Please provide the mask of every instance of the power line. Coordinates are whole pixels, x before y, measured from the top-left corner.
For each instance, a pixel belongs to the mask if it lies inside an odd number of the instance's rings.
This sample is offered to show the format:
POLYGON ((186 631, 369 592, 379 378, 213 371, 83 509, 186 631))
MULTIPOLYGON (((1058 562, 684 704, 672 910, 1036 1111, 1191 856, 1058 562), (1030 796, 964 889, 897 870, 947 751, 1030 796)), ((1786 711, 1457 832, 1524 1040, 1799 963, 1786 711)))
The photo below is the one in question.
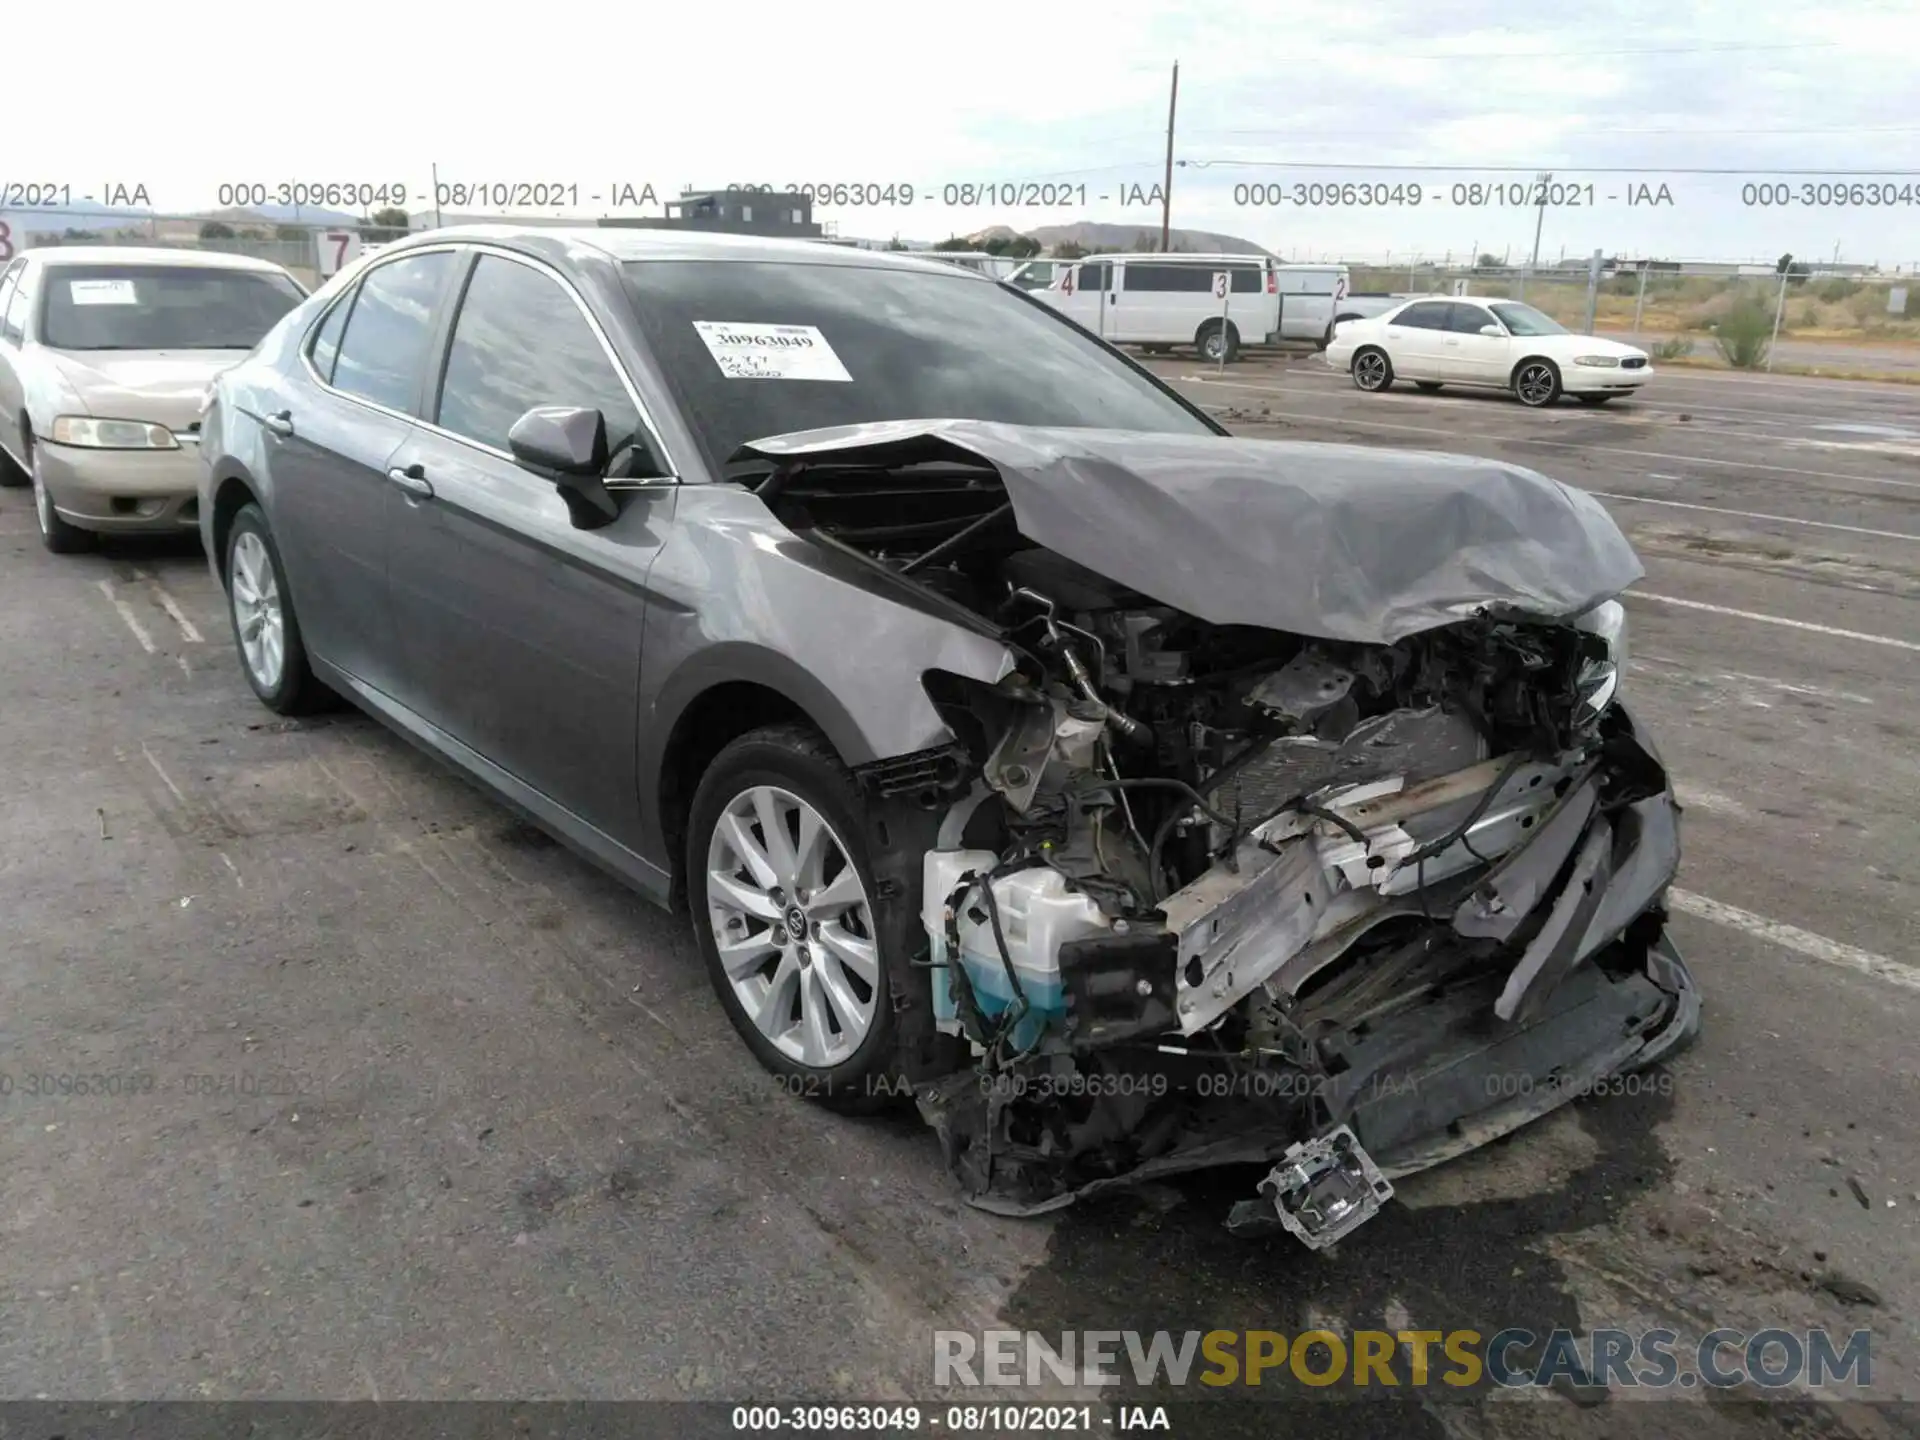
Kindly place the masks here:
MULTIPOLYGON (((1566 132, 1575 135, 1667 135, 1674 134, 1736 136, 1742 135, 1889 134, 1920 134, 1920 126, 1854 126, 1787 128, 1706 128, 1685 125, 1668 127, 1605 127, 1566 132)), ((1202 129, 1189 131, 1189 135, 1229 135, 1315 137, 1325 136, 1325 129, 1202 129)), ((1432 126, 1394 130, 1370 130, 1370 135, 1393 134, 1431 134, 1432 126)))
MULTIPOLYGON (((1813 50, 1839 47, 1839 42, 1828 41, 1792 43, 1733 43, 1606 50, 1599 49, 1506 51, 1494 52, 1484 51, 1404 52, 1393 50, 1389 53, 1394 61, 1409 59, 1529 59, 1552 58, 1625 57, 1645 55, 1659 55, 1813 50)), ((1310 63, 1317 57, 1307 56, 1306 61, 1310 63)))
POLYGON ((1588 166, 1564 164, 1441 164, 1410 162, 1400 164, 1317 161, 1271 161, 1236 159, 1178 160, 1177 166, 1200 169, 1227 167, 1346 171, 1466 173, 1537 173, 1546 169, 1565 174, 1595 174, 1745 176, 1873 177, 1920 178, 1920 164, 1902 168, 1869 169, 1841 167, 1803 168, 1753 166, 1733 167, 1694 167, 1648 164, 1625 166, 1588 166))

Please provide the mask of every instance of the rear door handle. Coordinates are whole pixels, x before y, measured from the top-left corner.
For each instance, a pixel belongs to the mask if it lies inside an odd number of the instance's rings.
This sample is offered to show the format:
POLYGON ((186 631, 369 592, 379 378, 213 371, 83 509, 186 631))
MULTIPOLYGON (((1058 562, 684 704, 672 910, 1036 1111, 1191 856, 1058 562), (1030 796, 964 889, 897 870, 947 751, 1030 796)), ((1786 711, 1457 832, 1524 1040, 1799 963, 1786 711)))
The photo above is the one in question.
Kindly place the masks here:
POLYGON ((295 430, 291 410, 284 410, 263 416, 262 423, 272 432, 283 437, 291 437, 295 430))
POLYGON ((403 468, 396 467, 388 470, 387 475, 389 480, 412 496, 423 499, 432 498, 435 494, 433 487, 426 477, 422 466, 416 463, 403 468))

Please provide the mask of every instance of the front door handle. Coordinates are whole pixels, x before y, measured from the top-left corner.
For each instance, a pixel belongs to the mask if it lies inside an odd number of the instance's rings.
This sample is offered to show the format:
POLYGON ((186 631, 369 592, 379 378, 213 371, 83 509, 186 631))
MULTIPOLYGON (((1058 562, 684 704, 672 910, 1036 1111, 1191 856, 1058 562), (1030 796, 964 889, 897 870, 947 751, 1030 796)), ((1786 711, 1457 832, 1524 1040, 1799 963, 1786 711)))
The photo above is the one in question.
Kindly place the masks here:
POLYGON ((387 478, 410 495, 421 499, 432 498, 435 493, 433 487, 426 477, 422 466, 417 463, 405 467, 388 469, 387 478))
POLYGON ((263 416, 262 422, 270 431, 282 437, 291 437, 295 430, 291 410, 283 410, 263 416))

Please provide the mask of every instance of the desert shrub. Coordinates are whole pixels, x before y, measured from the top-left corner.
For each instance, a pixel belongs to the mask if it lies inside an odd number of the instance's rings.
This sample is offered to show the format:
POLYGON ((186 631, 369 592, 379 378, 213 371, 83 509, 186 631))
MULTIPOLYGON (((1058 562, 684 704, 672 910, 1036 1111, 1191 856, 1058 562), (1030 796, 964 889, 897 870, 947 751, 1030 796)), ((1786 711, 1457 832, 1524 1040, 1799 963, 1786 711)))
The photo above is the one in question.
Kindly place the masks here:
POLYGON ((1769 350, 1773 325, 1773 311, 1754 296, 1745 296, 1729 307, 1713 327, 1714 342, 1720 354, 1729 366, 1738 369, 1756 369, 1764 364, 1769 350))
POLYGON ((1672 361, 1691 355, 1694 349, 1694 341, 1683 334, 1660 339, 1649 347, 1649 353, 1656 361, 1672 361))

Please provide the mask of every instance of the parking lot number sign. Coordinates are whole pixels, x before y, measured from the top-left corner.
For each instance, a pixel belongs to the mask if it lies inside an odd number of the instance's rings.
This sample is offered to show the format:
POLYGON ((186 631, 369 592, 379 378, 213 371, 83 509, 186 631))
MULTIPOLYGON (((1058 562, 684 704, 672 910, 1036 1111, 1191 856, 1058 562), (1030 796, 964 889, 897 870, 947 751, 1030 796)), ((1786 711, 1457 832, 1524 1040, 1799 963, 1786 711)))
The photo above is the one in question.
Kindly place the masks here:
POLYGON ((1230 285, 1230 272, 1214 272, 1212 292, 1214 298, 1225 299, 1228 293, 1230 285))
POLYGON ((1902 286, 1896 286, 1889 289, 1888 312, 1892 315, 1902 315, 1906 313, 1908 301, 1908 287, 1902 286))
POLYGON ((356 231, 323 231, 315 237, 318 254, 318 271, 322 277, 332 276, 359 255, 361 246, 360 236, 356 231))

